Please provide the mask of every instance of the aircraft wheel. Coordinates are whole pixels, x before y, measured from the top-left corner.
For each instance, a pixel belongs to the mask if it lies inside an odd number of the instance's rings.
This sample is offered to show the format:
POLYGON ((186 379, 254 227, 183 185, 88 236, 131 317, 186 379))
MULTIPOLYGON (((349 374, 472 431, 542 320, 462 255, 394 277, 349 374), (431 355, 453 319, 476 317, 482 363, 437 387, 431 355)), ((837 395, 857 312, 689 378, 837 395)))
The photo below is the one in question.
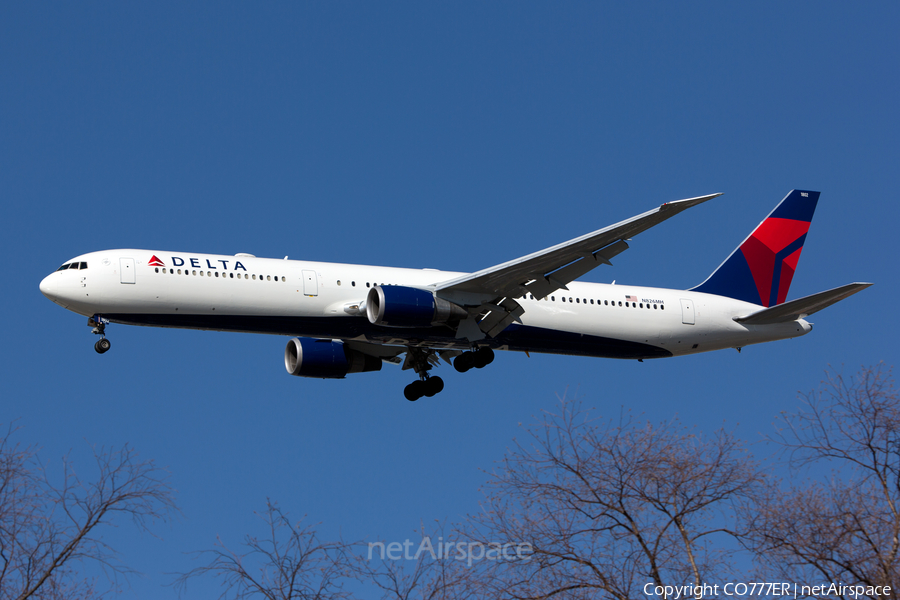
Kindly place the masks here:
POLYGON ((101 338, 95 343, 94 348, 97 353, 102 354, 108 351, 111 346, 111 342, 105 338, 101 338))
POLYGON ((470 352, 464 352, 464 353, 456 357, 453 363, 454 367, 458 372, 463 373, 471 369, 474 365, 474 355, 470 352))
POLYGON ((491 363, 494 359, 494 353, 492 349, 488 347, 484 347, 473 353, 474 362, 474 366, 479 369, 484 367, 491 363))
POLYGON ((404 395, 406 399, 412 402, 417 400, 424 395, 424 382, 417 380, 405 387, 404 391, 404 395))
POLYGON ((424 382, 425 386, 424 385, 425 390, 424 395, 430 397, 432 397, 442 391, 444 387, 444 383, 442 379, 437 376, 433 376, 424 382))

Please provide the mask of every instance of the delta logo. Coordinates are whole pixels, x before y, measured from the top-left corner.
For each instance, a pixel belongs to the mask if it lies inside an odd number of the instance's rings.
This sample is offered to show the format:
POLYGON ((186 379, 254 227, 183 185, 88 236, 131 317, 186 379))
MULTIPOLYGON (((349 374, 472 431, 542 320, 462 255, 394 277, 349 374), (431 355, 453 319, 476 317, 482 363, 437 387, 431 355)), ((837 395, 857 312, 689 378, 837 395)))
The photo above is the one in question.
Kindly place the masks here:
MULTIPOLYGON (((247 271, 247 269, 240 261, 227 259, 203 259, 191 257, 186 259, 178 256, 171 256, 171 262, 173 267, 177 267, 186 266, 186 260, 190 262, 190 267, 201 269, 221 269, 226 271, 230 270, 234 271, 239 270, 247 271), (206 265, 205 267, 201 264, 201 260, 205 261, 206 265), (219 266, 211 264, 213 262, 221 263, 219 266), (233 263, 233 266, 229 267, 229 263, 233 263)), ((150 266, 166 267, 165 263, 155 255, 152 255, 147 264, 150 266)))

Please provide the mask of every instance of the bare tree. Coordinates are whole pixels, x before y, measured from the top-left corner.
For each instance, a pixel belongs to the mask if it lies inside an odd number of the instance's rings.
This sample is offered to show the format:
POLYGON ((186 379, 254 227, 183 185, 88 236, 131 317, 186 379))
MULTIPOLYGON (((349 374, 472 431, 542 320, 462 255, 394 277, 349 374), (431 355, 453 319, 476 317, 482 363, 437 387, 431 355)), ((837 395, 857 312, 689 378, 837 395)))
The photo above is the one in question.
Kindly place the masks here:
MULTIPOLYGON (((900 582, 900 408, 900 397, 894 387, 890 369, 880 366, 865 368, 849 378, 830 370, 818 390, 802 396, 804 407, 798 413, 782 415, 782 427, 773 439, 785 449, 795 477, 780 493, 762 496, 747 515, 748 541, 766 568, 794 580, 822 580, 866 587, 891 586, 891 597, 897 597, 896 589, 900 582)), ((886 597, 872 588, 867 595, 886 597)))
POLYGON ((466 600, 479 597, 470 582, 470 566, 463 562, 450 532, 441 525, 428 532, 423 525, 419 532, 419 541, 414 544, 410 543, 392 553, 390 545, 382 542, 359 544, 363 551, 359 553, 355 565, 358 579, 381 590, 381 600, 466 600))
POLYGON ((218 579, 225 588, 220 598, 239 600, 258 598, 273 600, 294 600, 307 599, 326 600, 350 598, 350 594, 344 591, 344 584, 353 576, 352 559, 349 555, 350 544, 342 542, 321 542, 312 527, 291 522, 288 516, 274 503, 268 500, 266 510, 258 516, 265 522, 266 532, 264 537, 246 536, 242 545, 245 551, 241 553, 230 549, 218 538, 215 549, 197 553, 199 558, 208 559, 206 564, 181 575, 175 583, 183 591, 191 578, 209 575, 218 579))
POLYGON ((616 421, 592 419, 579 403, 562 399, 559 412, 530 430, 530 444, 516 444, 490 480, 482 513, 473 516, 462 534, 486 544, 530 545, 530 555, 527 559, 483 560, 476 566, 480 575, 472 578, 482 590, 501 598, 619 598, 644 597, 643 586, 692 583, 698 586, 725 572, 728 551, 712 547, 712 535, 733 536, 727 528, 733 500, 753 494, 762 478, 756 463, 732 433, 720 430, 708 437, 686 429, 676 420, 653 425, 625 414, 616 421))
POLYGON ((32 448, 14 442, 11 427, 0 440, 0 598, 20 599, 93 598, 98 596, 96 581, 80 574, 79 569, 88 561, 98 563, 113 577, 129 570, 118 562, 116 552, 104 542, 101 535, 103 527, 118 517, 130 518, 141 530, 146 530, 151 522, 165 518, 175 507, 172 492, 165 473, 150 461, 141 461, 134 450, 127 446, 119 450, 95 448, 93 454, 96 471, 94 479, 83 479, 76 474, 72 460, 63 458, 61 484, 55 486, 32 448))
POLYGON ((184 592, 190 580, 204 575, 218 579, 225 589, 220 598, 230 600, 248 600, 256 598, 272 600, 329 599, 350 599, 355 596, 344 587, 354 581, 378 590, 383 600, 466 600, 474 597, 466 583, 469 574, 464 564, 443 558, 444 549, 436 547, 443 542, 443 528, 438 528, 430 534, 422 529, 419 543, 322 542, 313 527, 291 522, 288 516, 273 502, 267 501, 266 511, 259 515, 266 525, 264 534, 260 537, 247 535, 239 550, 230 549, 219 538, 214 549, 197 553, 205 564, 181 575, 175 583, 184 592))

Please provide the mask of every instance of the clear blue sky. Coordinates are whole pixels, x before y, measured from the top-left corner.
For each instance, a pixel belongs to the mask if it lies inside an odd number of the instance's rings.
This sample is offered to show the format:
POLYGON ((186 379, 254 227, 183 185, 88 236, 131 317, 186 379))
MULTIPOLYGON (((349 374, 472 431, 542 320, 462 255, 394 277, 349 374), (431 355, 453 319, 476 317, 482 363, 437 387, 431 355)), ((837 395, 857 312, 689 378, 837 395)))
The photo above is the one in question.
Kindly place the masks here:
MULTIPOLYGON (((896 3, 562 3, 151 3, 28 3, 0 6, 0 188, 2 219, 4 345, 0 349, 0 421, 19 419, 21 441, 40 444, 49 463, 70 449, 83 458, 87 443, 132 446, 170 469, 183 516, 145 537, 123 524, 109 538, 146 577, 133 579, 126 598, 174 597, 167 573, 192 567, 183 552, 211 547, 217 535, 233 545, 258 526, 253 514, 270 497, 297 518, 306 513, 326 538, 405 540, 423 522, 456 520, 478 509, 479 486, 525 424, 567 392, 609 416, 625 407, 656 421, 674 416, 708 431, 725 423, 752 441, 819 380, 826 365, 896 362, 897 265, 900 9, 896 3), (680 288, 699 284, 792 187, 823 192, 789 299, 855 281, 872 281, 876 286, 811 318, 816 329, 804 338, 730 351, 644 363, 504 353, 488 368, 463 374, 441 367, 447 389, 436 398, 409 404, 401 394, 411 375, 393 367, 332 382, 289 377, 283 368, 284 337, 110 326, 113 351, 97 356, 86 320, 49 302, 37 290, 42 277, 76 254, 105 248, 132 247, 474 271, 551 245, 676 199, 720 191, 726 194, 641 235, 611 268, 596 269, 586 279, 680 288)), ((195 581, 190 597, 213 598, 216 586, 195 581)))

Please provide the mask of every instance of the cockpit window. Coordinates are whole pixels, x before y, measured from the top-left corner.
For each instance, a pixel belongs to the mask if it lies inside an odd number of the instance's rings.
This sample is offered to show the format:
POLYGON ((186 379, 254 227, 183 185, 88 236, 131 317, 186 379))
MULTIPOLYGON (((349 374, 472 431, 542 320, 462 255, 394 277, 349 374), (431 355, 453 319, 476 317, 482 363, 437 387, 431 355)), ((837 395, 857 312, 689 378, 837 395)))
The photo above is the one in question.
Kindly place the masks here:
POLYGON ((57 271, 60 271, 69 269, 82 270, 87 269, 87 262, 73 262, 71 263, 67 263, 58 268, 57 271))

